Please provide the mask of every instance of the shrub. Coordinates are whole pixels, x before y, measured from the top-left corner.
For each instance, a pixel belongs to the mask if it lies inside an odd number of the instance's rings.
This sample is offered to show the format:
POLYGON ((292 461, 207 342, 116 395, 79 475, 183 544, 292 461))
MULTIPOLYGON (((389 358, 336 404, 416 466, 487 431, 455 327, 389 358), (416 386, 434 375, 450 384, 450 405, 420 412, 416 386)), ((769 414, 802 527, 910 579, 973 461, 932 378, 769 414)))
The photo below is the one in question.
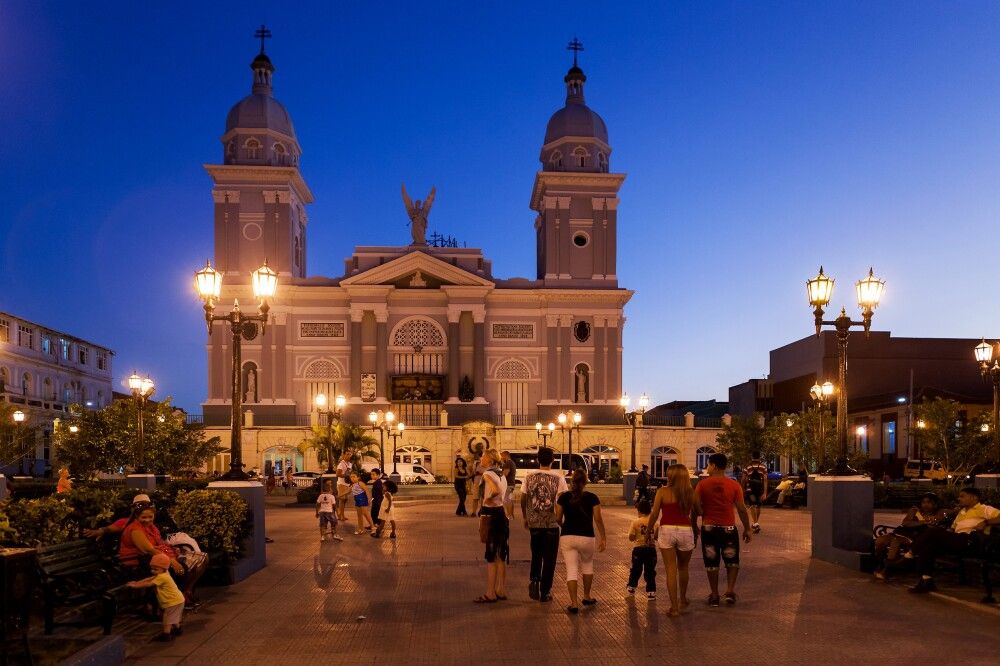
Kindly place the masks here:
POLYGON ((54 479, 44 479, 16 480, 8 479, 8 487, 12 491, 11 498, 15 500, 32 499, 49 496, 55 493, 57 481, 54 479))
POLYGON ((172 512, 173 518, 179 529, 187 533, 197 541, 203 550, 211 552, 222 552, 231 560, 238 558, 242 548, 244 539, 249 533, 249 509, 245 500, 235 492, 216 490, 194 490, 178 492, 172 512))
POLYGON ((623 475, 622 471, 620 467, 612 467, 608 474, 608 483, 614 484, 618 484, 623 482, 623 475))
POLYGON ((70 503, 54 496, 30 500, 9 502, 5 509, 10 527, 16 535, 15 539, 18 543, 30 546, 38 546, 55 545, 70 540, 73 524, 69 519, 74 509, 70 503))
POLYGON ((76 527, 92 529, 105 525, 120 515, 127 513, 131 496, 126 500, 123 493, 117 490, 92 487, 76 487, 71 491, 63 496, 72 508, 72 514, 71 518, 76 527))

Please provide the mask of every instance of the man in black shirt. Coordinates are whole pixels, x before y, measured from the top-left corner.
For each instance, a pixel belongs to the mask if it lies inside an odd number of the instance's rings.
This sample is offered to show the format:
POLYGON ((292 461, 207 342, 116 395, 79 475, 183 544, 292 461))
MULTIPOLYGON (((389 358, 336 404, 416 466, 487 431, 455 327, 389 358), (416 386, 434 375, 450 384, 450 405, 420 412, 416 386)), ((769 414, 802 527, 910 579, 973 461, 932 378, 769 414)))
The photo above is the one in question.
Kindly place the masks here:
POLYGON ((372 498, 371 505, 371 511, 372 521, 376 528, 371 534, 372 537, 377 538, 381 535, 382 524, 384 521, 380 520, 379 515, 384 495, 383 483, 381 470, 375 467, 370 473, 370 478, 372 482, 371 493, 372 498))

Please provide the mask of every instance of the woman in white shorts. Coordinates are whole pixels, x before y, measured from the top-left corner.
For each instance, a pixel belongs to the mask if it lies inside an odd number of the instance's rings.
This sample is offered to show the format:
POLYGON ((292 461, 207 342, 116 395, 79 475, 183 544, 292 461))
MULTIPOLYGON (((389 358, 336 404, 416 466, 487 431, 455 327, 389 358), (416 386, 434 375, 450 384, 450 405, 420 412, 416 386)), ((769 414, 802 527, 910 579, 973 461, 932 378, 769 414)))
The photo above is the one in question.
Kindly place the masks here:
POLYGON ((688 606, 687 591, 689 576, 689 564, 695 545, 695 533, 691 521, 691 513, 696 504, 697 499, 692 487, 688 470, 683 464, 673 464, 667 469, 667 483, 657 491, 649 521, 650 531, 659 520, 658 544, 664 563, 671 606, 668 612, 669 616, 676 617, 688 606))
POLYGON ((587 478, 583 470, 578 469, 573 472, 569 491, 559 495, 555 508, 556 521, 562 526, 559 546, 566 569, 566 580, 571 603, 567 610, 571 614, 578 614, 578 582, 582 575, 583 585, 582 605, 594 606, 598 601, 590 595, 594 576, 593 561, 595 552, 604 552, 606 545, 606 534, 601 512, 600 501, 596 495, 586 490, 587 478), (595 537, 595 525, 599 536, 595 537))

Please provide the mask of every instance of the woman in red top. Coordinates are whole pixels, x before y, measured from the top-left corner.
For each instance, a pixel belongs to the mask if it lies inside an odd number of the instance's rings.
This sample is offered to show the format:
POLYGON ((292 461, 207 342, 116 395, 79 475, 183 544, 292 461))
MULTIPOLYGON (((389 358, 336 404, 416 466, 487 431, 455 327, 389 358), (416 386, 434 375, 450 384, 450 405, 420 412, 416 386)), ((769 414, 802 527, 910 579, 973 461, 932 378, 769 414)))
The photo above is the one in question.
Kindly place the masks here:
POLYGON ((687 591, 689 576, 689 564, 695 545, 695 537, 691 514, 696 510, 697 499, 691 485, 689 472, 683 464, 669 465, 667 472, 667 484, 657 491, 649 521, 651 531, 658 518, 660 523, 658 545, 664 562, 671 605, 668 615, 675 618, 688 606, 687 591))
POLYGON ((141 561, 147 560, 157 553, 164 553, 170 560, 170 571, 183 591, 186 602, 191 603, 194 586, 207 567, 207 557, 198 557, 189 564, 185 564, 171 545, 163 540, 159 530, 154 523, 156 513, 155 506, 145 504, 137 507, 122 532, 119 547, 119 560, 123 566, 138 570, 141 561))

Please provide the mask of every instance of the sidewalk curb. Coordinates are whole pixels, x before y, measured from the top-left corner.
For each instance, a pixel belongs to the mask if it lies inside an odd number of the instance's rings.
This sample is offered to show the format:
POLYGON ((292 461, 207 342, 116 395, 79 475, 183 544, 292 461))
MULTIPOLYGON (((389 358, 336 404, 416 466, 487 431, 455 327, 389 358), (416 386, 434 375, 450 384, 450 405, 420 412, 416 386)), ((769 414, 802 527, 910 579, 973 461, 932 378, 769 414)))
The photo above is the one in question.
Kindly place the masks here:
POLYGON ((951 603, 965 607, 973 610, 1000 617, 1000 606, 992 604, 988 604, 980 602, 972 602, 937 591, 928 592, 929 596, 951 603))

